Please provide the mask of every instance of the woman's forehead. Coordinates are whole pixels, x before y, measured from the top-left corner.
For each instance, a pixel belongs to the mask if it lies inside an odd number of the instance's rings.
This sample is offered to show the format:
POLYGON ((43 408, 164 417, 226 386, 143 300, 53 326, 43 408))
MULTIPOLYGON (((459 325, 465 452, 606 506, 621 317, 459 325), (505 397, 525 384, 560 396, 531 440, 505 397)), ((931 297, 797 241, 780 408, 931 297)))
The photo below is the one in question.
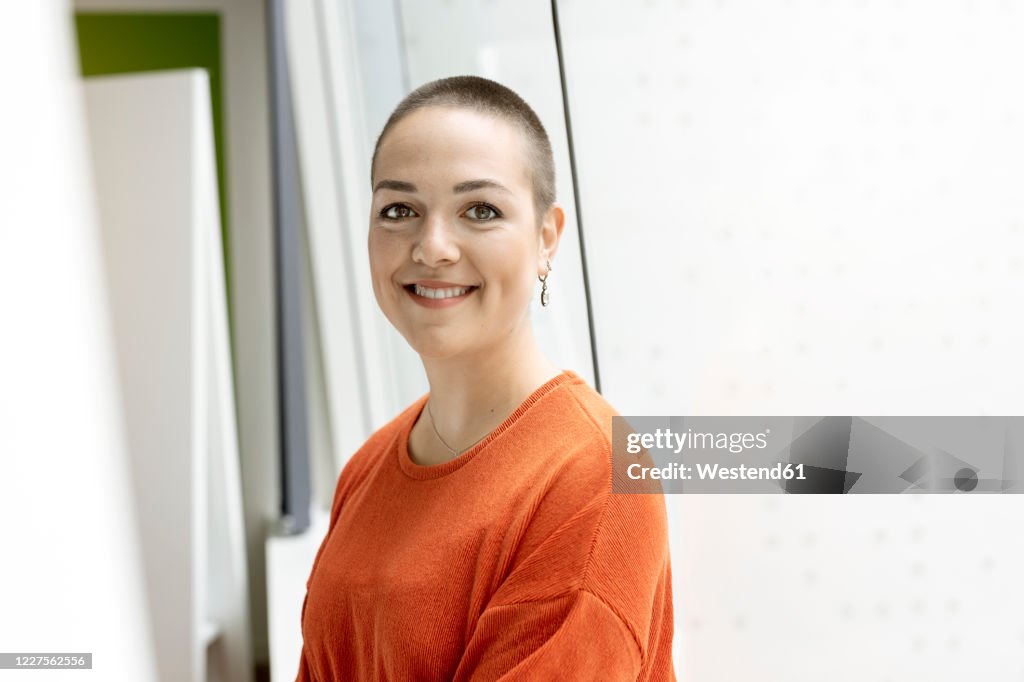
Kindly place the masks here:
POLYGON ((428 107, 409 114, 389 130, 378 151, 375 180, 385 179, 414 181, 410 176, 415 176, 422 183, 433 177, 444 184, 488 177, 505 185, 518 184, 525 188, 529 183, 524 136, 515 126, 495 116, 464 109, 428 107))

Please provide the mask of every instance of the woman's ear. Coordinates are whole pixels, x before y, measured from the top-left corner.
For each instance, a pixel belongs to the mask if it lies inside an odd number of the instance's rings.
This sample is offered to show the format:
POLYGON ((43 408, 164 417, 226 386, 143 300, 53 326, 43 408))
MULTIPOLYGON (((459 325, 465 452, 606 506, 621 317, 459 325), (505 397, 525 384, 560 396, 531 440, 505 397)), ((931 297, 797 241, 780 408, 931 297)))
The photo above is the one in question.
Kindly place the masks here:
POLYGON ((548 270, 547 261, 554 259, 564 229, 565 219, 565 213, 561 205, 556 202, 551 204, 544 216, 540 230, 540 247, 538 263, 538 277, 546 274, 548 270))

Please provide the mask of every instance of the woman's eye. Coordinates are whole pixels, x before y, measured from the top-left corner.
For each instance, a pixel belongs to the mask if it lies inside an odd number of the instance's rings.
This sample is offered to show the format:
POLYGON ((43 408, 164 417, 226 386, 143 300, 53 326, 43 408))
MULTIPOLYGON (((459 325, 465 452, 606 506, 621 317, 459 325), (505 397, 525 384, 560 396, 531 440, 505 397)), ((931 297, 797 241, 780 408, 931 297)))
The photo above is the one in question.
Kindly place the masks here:
POLYGON ((471 207, 468 212, 469 217, 474 219, 483 221, 492 220, 500 217, 500 214, 491 206, 484 204, 478 204, 471 207))
POLYGON ((405 205, 398 204, 385 207, 379 214, 386 219, 397 220, 405 218, 412 217, 414 213, 411 208, 405 205))

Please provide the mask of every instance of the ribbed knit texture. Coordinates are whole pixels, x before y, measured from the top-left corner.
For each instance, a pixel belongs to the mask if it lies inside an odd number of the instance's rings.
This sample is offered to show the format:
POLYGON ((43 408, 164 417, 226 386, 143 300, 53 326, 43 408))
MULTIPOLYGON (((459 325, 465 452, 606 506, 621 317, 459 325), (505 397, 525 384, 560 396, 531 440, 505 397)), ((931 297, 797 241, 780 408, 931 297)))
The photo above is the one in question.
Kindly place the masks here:
POLYGON ((297 681, 358 680, 675 680, 672 664, 673 607, 665 506, 662 495, 612 493, 611 420, 616 411, 575 373, 565 371, 536 390, 502 424, 477 445, 449 462, 433 466, 419 466, 408 457, 408 436, 429 395, 423 396, 369 438, 344 467, 336 488, 328 532, 314 560, 302 609, 303 646, 297 681))

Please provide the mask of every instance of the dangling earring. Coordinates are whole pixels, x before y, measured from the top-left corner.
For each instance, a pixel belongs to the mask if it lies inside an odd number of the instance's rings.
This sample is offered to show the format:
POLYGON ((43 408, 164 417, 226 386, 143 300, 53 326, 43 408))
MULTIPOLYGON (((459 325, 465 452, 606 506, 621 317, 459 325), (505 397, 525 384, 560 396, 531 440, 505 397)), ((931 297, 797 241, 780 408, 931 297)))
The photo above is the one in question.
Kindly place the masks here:
POLYGON ((547 281, 550 274, 551 268, 550 260, 547 260, 547 266, 548 272, 542 277, 538 276, 539 281, 542 283, 542 288, 540 296, 541 305, 545 307, 549 304, 550 297, 548 292, 547 281))

